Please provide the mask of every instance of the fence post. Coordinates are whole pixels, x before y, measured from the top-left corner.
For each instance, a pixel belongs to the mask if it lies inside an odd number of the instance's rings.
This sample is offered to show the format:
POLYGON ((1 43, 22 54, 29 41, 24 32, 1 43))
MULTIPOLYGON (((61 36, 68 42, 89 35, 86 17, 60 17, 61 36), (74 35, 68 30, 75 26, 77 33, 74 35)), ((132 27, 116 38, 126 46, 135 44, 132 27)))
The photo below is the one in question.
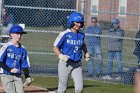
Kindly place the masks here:
POLYGON ((2 24, 2 16, 3 4, 3 0, 0 0, 0 24, 2 24))

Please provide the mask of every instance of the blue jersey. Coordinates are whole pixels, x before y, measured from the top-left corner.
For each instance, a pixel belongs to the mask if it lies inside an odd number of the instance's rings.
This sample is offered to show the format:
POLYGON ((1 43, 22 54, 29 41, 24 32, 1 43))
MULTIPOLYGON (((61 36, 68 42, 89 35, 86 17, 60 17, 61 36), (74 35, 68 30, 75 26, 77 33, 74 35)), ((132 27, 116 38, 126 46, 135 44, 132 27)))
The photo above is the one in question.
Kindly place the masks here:
MULTIPOLYGON (((6 43, 4 46, 3 45, 0 51, 0 62, 2 62, 8 66, 8 67, 12 69, 13 68, 14 68, 18 69, 19 73, 18 71, 18 75, 21 75, 22 69, 22 68, 26 68, 30 67, 29 62, 29 61, 26 49, 21 45, 19 47, 15 47, 14 44, 13 46, 11 42, 6 43)), ((8 75, 11 74, 11 73, 4 70, 3 69, 3 73, 8 75)))
POLYGON ((67 29, 67 30, 60 33, 56 39, 54 43, 54 47, 55 46, 60 49, 61 53, 65 55, 67 55, 71 58, 68 58, 73 61, 80 61, 82 57, 82 52, 84 41, 84 37, 85 37, 84 33, 78 31, 77 33, 72 32, 70 29, 67 29))

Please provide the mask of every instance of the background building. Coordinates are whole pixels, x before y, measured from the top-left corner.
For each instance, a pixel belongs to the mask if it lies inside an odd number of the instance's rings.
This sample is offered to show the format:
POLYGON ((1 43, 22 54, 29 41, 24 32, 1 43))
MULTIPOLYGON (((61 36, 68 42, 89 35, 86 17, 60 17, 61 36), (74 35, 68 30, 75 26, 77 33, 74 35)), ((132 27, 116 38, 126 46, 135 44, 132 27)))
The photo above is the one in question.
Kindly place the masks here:
POLYGON ((125 28, 123 29, 132 30, 137 30, 139 28, 140 24, 139 20, 140 20, 139 14, 140 12, 140 0, 77 0, 77 10, 83 13, 85 16, 86 21, 86 25, 89 25, 90 21, 90 17, 93 16, 97 16, 99 20, 100 21, 106 23, 110 22, 113 18, 119 18, 121 22, 121 27, 125 28))

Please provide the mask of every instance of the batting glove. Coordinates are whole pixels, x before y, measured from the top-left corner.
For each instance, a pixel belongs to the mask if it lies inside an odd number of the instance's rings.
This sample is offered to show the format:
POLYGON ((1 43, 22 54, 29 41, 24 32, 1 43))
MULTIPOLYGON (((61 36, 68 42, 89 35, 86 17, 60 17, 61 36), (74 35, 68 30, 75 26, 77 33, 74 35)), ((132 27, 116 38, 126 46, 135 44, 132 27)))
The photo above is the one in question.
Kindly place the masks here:
POLYGON ((91 59, 89 53, 86 53, 84 57, 87 62, 91 59))
POLYGON ((23 85, 23 87, 27 87, 31 85, 31 84, 34 80, 35 79, 29 77, 27 78, 26 79, 26 80, 23 85))
POLYGON ((59 57, 59 59, 65 62, 67 62, 70 57, 66 55, 60 54, 59 57))
POLYGON ((13 73, 18 73, 18 69, 17 68, 13 68, 13 70, 12 68, 10 72, 13 73))

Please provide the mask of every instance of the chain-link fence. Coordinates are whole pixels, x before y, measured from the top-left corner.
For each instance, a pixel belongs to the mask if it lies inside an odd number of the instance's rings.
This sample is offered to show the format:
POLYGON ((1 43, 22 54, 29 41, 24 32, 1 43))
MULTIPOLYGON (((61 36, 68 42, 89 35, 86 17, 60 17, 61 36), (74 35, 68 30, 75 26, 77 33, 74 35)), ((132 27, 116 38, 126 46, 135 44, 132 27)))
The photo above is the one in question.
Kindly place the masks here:
MULTIPOLYGON (((101 42, 103 61, 103 73, 100 75, 103 76, 107 73, 106 72, 108 60, 108 31, 110 28, 112 24, 110 23, 113 18, 119 18, 120 20, 120 25, 124 30, 125 34, 123 38, 121 37, 123 40, 122 60, 123 66, 123 80, 120 81, 123 82, 124 80, 127 85, 131 82, 132 76, 130 76, 130 73, 124 73, 131 69, 136 67, 137 63, 137 59, 135 55, 133 53, 135 46, 135 35, 139 27, 139 3, 137 2, 130 2, 127 0, 4 0, 4 6, 7 10, 14 18, 14 24, 25 24, 25 30, 28 31, 28 34, 24 36, 22 42, 27 49, 29 54, 31 66, 31 70, 30 68, 31 73, 36 74, 55 76, 57 76, 57 68, 58 60, 57 56, 53 53, 52 49, 53 43, 60 31, 62 31, 67 28, 67 17, 70 13, 74 11, 78 11, 84 14, 86 26, 90 25, 90 20, 91 16, 95 16, 98 17, 99 22, 98 22, 101 27, 103 28, 103 34, 98 36, 100 36, 102 41, 101 42)), ((83 67, 84 77, 87 78, 87 63, 83 60, 82 59, 83 67)), ((117 62, 113 61, 113 77, 117 76, 117 62)), ((97 59, 95 55, 94 67, 96 67, 97 61, 97 59)), ((94 78, 89 78, 92 79, 100 79, 96 77, 92 77, 94 78)), ((109 81, 113 81, 117 81, 113 78, 109 81)), ((115 38, 121 38, 119 37, 112 37, 115 38)))

